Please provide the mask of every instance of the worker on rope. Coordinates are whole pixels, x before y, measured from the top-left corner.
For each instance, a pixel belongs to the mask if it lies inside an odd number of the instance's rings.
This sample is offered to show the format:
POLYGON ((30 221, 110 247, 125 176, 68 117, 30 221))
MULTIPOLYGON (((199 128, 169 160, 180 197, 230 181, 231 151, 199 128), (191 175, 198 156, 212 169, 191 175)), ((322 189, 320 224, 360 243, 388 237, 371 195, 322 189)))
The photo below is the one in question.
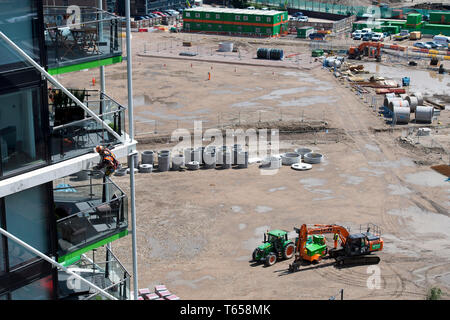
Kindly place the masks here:
POLYGON ((120 166, 120 162, 116 159, 115 155, 106 147, 98 145, 95 149, 96 152, 98 152, 101 158, 99 164, 94 167, 95 170, 101 170, 105 167, 105 176, 109 176, 120 166))

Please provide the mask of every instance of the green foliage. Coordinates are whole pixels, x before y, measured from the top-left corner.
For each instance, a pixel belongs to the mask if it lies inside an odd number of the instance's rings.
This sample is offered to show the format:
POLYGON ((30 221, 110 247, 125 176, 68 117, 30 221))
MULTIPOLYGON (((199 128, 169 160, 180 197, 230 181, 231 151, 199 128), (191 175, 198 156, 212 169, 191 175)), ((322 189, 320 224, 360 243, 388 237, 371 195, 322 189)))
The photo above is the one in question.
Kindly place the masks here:
POLYGON ((440 300, 442 294, 442 290, 440 288, 436 287, 433 287, 428 291, 426 300, 440 300))
POLYGON ((232 0, 231 3, 232 4, 234 8, 248 8, 246 7, 250 6, 248 1, 244 0, 232 0))

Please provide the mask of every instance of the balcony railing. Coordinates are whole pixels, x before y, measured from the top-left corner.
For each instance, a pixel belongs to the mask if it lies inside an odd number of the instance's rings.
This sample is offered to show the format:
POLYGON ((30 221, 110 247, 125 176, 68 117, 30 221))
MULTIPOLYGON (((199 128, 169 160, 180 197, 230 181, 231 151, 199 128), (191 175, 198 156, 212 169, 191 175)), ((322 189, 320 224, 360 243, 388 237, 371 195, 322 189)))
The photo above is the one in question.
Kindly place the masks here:
POLYGON ((62 161, 92 152, 97 145, 114 145, 122 143, 107 130, 104 126, 108 126, 121 136, 124 136, 126 129, 125 114, 126 108, 107 95, 95 90, 70 90, 80 97, 87 107, 100 117, 103 123, 100 123, 91 117, 86 117, 84 110, 79 107, 58 90, 50 90, 49 98, 50 116, 50 126, 52 129, 51 141, 52 161, 54 163, 62 161))
POLYGON ((105 11, 101 11, 94 8, 80 7, 80 11, 79 20, 73 19, 77 17, 73 12, 67 13, 67 7, 44 7, 45 41, 47 47, 48 61, 48 65, 49 69, 68 66, 103 59, 120 56, 122 55, 122 25, 119 17, 117 17, 105 11))
MULTIPOLYGON (((70 266, 69 268, 87 280, 95 284, 116 298, 122 300, 126 300, 130 299, 130 274, 111 251, 106 246, 107 256, 107 261, 97 262, 93 261, 82 256, 78 262, 70 266)), ((88 287, 88 286, 69 278, 65 272, 59 272, 58 277, 59 282, 58 291, 60 299, 96 300, 102 299, 103 297, 88 287)))
POLYGON ((55 213, 57 221, 58 255, 60 258, 96 243, 102 240, 125 231, 128 226, 128 206, 126 194, 116 185, 107 178, 105 183, 102 182, 102 175, 98 174, 94 171, 81 172, 77 179, 70 179, 70 184, 63 183, 66 179, 54 181, 56 185, 53 191, 55 206, 55 213))

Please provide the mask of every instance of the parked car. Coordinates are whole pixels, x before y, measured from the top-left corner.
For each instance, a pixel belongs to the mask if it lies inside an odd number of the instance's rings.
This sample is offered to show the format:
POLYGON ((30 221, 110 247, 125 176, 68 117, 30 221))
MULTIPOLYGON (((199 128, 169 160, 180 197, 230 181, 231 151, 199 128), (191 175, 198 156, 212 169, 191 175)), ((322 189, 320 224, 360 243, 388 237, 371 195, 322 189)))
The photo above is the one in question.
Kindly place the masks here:
POLYGON ((370 28, 365 28, 361 30, 361 33, 364 35, 368 33, 371 33, 372 31, 372 29, 370 28))
POLYGON ((321 33, 311 33, 309 36, 310 39, 313 40, 315 39, 324 40, 325 36, 325 34, 321 33))
POLYGON ((361 33, 356 33, 353 35, 353 39, 356 40, 362 40, 363 34, 361 33))
POLYGON ((161 12, 157 11, 153 11, 155 12, 151 12, 158 15, 161 17, 166 17, 166 15, 161 12))
POLYGON ((425 49, 430 49, 433 48, 429 45, 423 42, 415 42, 413 46, 418 48, 425 49))
POLYGON ((297 12, 296 12, 291 16, 296 17, 303 16, 303 13, 299 11, 297 12))
POLYGON ((435 43, 443 45, 446 49, 447 48, 450 42, 450 37, 445 36, 441 35, 437 35, 433 37, 433 40, 435 43))
POLYGON ((383 41, 384 39, 384 35, 381 33, 374 33, 371 38, 371 41, 375 41, 375 42, 379 41, 383 41))
POLYGON ((360 29, 356 30, 352 33, 351 34, 352 39, 356 34, 361 34, 362 32, 362 30, 358 30, 360 29))
POLYGON ((371 33, 365 33, 362 38, 363 41, 371 41, 372 39, 373 34, 371 33))
POLYGON ((255 10, 255 7, 251 6, 246 8, 249 10, 255 10))
POLYGON ((430 42, 426 42, 424 43, 428 45, 433 49, 438 48, 438 44, 432 41, 428 41, 430 42))
POLYGON ((270 10, 266 7, 262 7, 264 8, 261 8, 261 10, 270 10))
POLYGON ((134 21, 138 21, 143 20, 146 18, 142 16, 136 16, 135 18, 134 16, 134 21))
POLYGON ((297 19, 297 21, 308 22, 308 17, 306 16, 298 16, 297 19))

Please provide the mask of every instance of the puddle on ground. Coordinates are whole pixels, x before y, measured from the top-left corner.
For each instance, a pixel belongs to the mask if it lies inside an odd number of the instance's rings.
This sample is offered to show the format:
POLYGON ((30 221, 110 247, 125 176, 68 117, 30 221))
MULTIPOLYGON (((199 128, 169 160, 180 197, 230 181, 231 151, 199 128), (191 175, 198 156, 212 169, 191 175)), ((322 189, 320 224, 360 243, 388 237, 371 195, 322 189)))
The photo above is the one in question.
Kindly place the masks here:
POLYGON ((239 206, 232 206, 231 209, 233 212, 238 213, 242 213, 243 211, 243 209, 239 206))
POLYGON ((374 73, 376 73, 385 78, 395 79, 401 85, 401 79, 406 76, 410 77, 410 83, 409 90, 425 93, 430 95, 437 94, 448 94, 448 86, 450 83, 450 77, 447 75, 440 75, 435 71, 415 70, 412 68, 386 66, 372 62, 364 62, 365 70, 374 73))
POLYGON ((315 187, 318 186, 322 186, 325 184, 327 180, 323 179, 313 178, 310 178, 306 179, 301 179, 300 182, 302 184, 307 188, 315 187))
POLYGON ((330 95, 325 95, 321 96, 305 96, 298 99, 282 101, 278 104, 278 106, 283 107, 293 107, 291 106, 300 107, 309 106, 311 105, 323 103, 324 104, 331 104, 337 101, 336 98, 330 95))
POLYGON ((389 184, 387 188, 391 190, 390 194, 393 195, 406 195, 412 193, 412 191, 408 188, 401 185, 397 185, 389 184))
MULTIPOLYGON (((153 117, 157 117, 164 120, 182 120, 180 121, 187 120, 199 120, 198 115, 186 116, 182 116, 170 114, 163 113, 150 111, 148 110, 143 110, 145 111, 140 111, 136 113, 139 115, 148 115, 153 117)), ((204 122, 208 122, 208 120, 201 120, 204 122)))
POLYGON ((407 166, 411 167, 416 165, 414 163, 411 159, 407 158, 402 158, 399 160, 395 161, 391 161, 389 160, 377 162, 370 161, 367 163, 371 166, 377 167, 392 168, 398 168, 402 166, 407 166))
POLYGON ((171 286, 187 286, 193 289, 197 289, 198 287, 198 283, 203 281, 206 280, 215 280, 215 278, 209 275, 207 275, 200 278, 193 280, 189 280, 179 279, 171 280, 171 286))
POLYGON ((287 188, 283 186, 276 188, 272 188, 267 191, 272 192, 286 190, 287 188))
POLYGON ((448 232, 450 229, 450 218, 445 215, 423 210, 415 206, 411 206, 407 208, 389 210, 388 214, 399 217, 399 224, 405 226, 401 229, 406 233, 402 240, 409 240, 409 246, 411 246, 411 241, 414 241, 415 248, 424 252, 431 252, 441 257, 450 256, 450 247, 443 245, 450 240, 448 232), (420 242, 416 240, 420 238, 420 242))
POLYGON ((364 167, 358 169, 363 172, 367 172, 371 173, 368 175, 372 176, 376 176, 377 177, 385 174, 385 172, 381 170, 371 169, 364 167))
POLYGON ((433 170, 429 170, 427 171, 423 171, 410 174, 406 174, 405 180, 410 183, 417 185, 431 187, 450 187, 450 183, 446 181, 447 177, 433 170))
POLYGON ((273 210, 271 207, 265 206, 257 206, 255 210, 256 212, 260 213, 264 213, 269 212, 273 210))
POLYGON ((171 259, 178 256, 192 257, 200 253, 200 252, 206 244, 206 240, 201 237, 197 237, 192 236, 188 237, 185 237, 182 242, 175 241, 170 239, 166 240, 159 240, 151 237, 147 237, 147 243, 150 250, 149 257, 153 259, 160 259, 164 260, 171 259))
POLYGON ((333 88, 334 87, 331 82, 323 81, 315 78, 310 75, 312 74, 304 73, 305 72, 285 71, 287 72, 282 72, 281 75, 295 77, 297 77, 298 81, 303 82, 312 83, 315 87, 320 88, 322 88, 318 90, 329 90, 333 88))
POLYGON ((363 182, 364 180, 364 178, 356 176, 354 176, 347 174, 340 174, 341 177, 346 178, 345 184, 356 185, 357 185, 363 182))
POLYGON ((260 104, 255 102, 245 101, 244 102, 236 103, 231 105, 231 107, 243 108, 247 107, 251 107, 260 106, 260 104))
POLYGON ((380 151, 381 150, 377 147, 379 146, 368 144, 367 145, 366 143, 365 148, 368 150, 379 153, 380 151))
POLYGON ((302 93, 310 90, 310 88, 308 87, 297 87, 295 88, 283 89, 275 90, 268 94, 254 99, 255 100, 259 99, 260 100, 276 100, 280 99, 285 95, 289 95, 293 94, 302 93))
POLYGON ((268 230, 270 230, 270 226, 265 225, 267 226, 263 226, 255 228, 254 233, 254 237, 247 240, 243 241, 243 248, 252 251, 258 246, 261 244, 264 238, 264 233, 268 230))

